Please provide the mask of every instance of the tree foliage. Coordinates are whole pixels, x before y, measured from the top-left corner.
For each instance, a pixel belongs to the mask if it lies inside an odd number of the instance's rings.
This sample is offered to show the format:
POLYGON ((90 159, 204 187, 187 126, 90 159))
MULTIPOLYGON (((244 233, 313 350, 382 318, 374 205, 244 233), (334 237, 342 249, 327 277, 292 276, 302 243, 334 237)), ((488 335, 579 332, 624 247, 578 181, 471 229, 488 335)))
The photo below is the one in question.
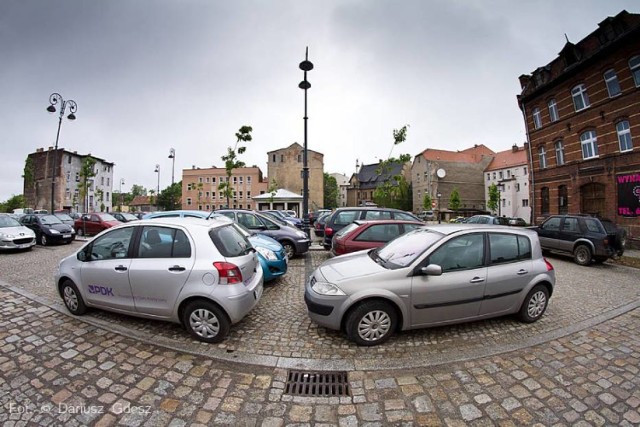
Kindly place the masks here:
POLYGON ((406 140, 408 124, 401 128, 393 130, 394 141, 387 160, 381 161, 376 171, 384 181, 375 189, 373 194, 374 202, 379 206, 395 208, 406 210, 411 210, 411 196, 410 185, 402 173, 403 166, 411 159, 411 154, 402 154, 398 157, 392 157, 393 148, 406 140), (399 174, 392 175, 393 167, 398 164, 401 166, 399 174))
POLYGON ((423 210, 431 210, 432 208, 432 199, 429 193, 428 192, 424 194, 423 201, 423 210))
POLYGON ((489 198, 487 202, 487 208, 491 211, 495 212, 498 208, 498 205, 500 196, 499 191, 496 184, 492 183, 489 188, 489 198))
POLYGON ((238 146, 239 142, 244 142, 244 143, 252 141, 251 131, 252 133, 252 127, 246 125, 241 127, 235 135, 237 139, 235 146, 232 148, 228 146, 227 154, 220 158, 225 162, 225 166, 227 178, 226 182, 221 182, 218 187, 221 192, 227 198, 227 207, 229 207, 230 199, 233 194, 233 189, 231 185, 231 178, 233 169, 245 167, 245 163, 237 158, 239 154, 243 154, 246 150, 246 146, 238 146))
POLYGON ((454 187, 452 192, 451 193, 449 201, 449 209, 456 211, 456 210, 460 209, 461 205, 461 201, 460 196, 458 190, 454 187))
POLYGON ((332 176, 325 172, 324 175, 323 185, 324 195, 324 201, 323 199, 324 208, 329 209, 333 209, 338 207, 339 188, 336 179, 332 176))
POLYGON ((80 172, 79 174, 80 180, 78 187, 80 199, 82 200, 85 207, 85 211, 86 213, 89 209, 87 197, 91 178, 95 177, 97 174, 95 170, 96 159, 90 156, 88 156, 83 160, 80 172))
POLYGON ((181 205, 182 189, 182 181, 173 184, 169 186, 161 192, 158 198, 158 204, 162 210, 173 210, 180 209, 181 205))
POLYGON ((12 213, 14 209, 24 208, 26 203, 23 195, 14 195, 4 202, 0 202, 0 212, 12 213))

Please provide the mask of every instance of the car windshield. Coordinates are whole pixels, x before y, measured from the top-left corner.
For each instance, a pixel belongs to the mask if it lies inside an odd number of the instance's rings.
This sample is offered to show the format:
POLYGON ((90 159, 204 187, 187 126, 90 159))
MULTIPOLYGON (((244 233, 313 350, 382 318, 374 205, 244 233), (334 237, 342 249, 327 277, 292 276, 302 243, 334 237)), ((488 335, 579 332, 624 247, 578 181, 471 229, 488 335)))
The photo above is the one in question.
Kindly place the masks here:
POLYGON ((243 236, 248 237, 255 235, 257 233, 254 233, 250 230, 241 224, 237 223, 238 222, 233 222, 233 225, 243 236))
POLYGON ((50 225, 57 224, 61 224, 62 222, 59 218, 54 215, 44 215, 40 217, 40 222, 43 224, 50 225))
POLYGON ((122 216, 126 219, 130 221, 135 220, 139 219, 138 218, 132 214, 128 213, 121 213, 122 216))
POLYGON ((101 213, 97 215, 104 221, 117 221, 115 217, 114 218, 111 214, 105 213, 101 213))
POLYGON ((56 214, 54 215, 60 219, 60 220, 65 221, 73 221, 73 220, 70 215, 64 214, 56 214))
POLYGON ((268 224, 269 222, 273 225, 278 224, 283 226, 287 226, 289 225, 286 221, 282 220, 275 216, 269 215, 261 215, 260 218, 262 220, 266 223, 268 224))
POLYGON ((386 268, 391 269, 396 269, 406 267, 416 260, 419 256, 435 243, 445 237, 442 233, 426 228, 420 228, 405 234, 391 241, 381 248, 370 251, 369 256, 376 262, 386 268))
POLYGON ((7 215, 1 215, 0 218, 0 228, 13 227, 17 227, 22 225, 16 220, 7 215))
POLYGON ((352 223, 346 226, 336 233, 335 237, 340 237, 346 235, 360 226, 356 223, 352 223))

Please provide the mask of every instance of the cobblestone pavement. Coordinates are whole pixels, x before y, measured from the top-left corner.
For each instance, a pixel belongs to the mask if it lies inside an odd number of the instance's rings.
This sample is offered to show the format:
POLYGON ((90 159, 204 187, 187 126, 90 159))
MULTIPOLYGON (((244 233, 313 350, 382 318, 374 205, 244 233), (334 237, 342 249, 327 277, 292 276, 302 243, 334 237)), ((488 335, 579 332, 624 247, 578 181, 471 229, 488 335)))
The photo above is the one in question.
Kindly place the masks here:
POLYGON ((389 344, 371 349, 355 348, 342 335, 313 326, 298 306, 306 270, 321 261, 324 253, 315 251, 306 258, 294 259, 286 279, 269 286, 257 310, 232 329, 231 337, 219 346, 203 345, 188 338, 182 329, 169 324, 115 316, 97 311, 78 319, 66 314, 52 288, 52 273, 59 259, 75 247, 39 247, 28 253, 4 254, 0 258, 0 362, 0 424, 5 425, 179 425, 201 424, 278 426, 291 425, 562 425, 640 425, 639 354, 640 350, 637 270, 607 265, 584 269, 558 258, 551 259, 558 273, 558 286, 546 315, 539 323, 524 326, 508 318, 453 327, 399 334, 389 344), (290 367, 347 369, 350 394, 342 397, 297 397, 284 392, 290 367), (402 363, 403 369, 388 369, 402 363), (283 301, 291 307, 282 311, 283 301))

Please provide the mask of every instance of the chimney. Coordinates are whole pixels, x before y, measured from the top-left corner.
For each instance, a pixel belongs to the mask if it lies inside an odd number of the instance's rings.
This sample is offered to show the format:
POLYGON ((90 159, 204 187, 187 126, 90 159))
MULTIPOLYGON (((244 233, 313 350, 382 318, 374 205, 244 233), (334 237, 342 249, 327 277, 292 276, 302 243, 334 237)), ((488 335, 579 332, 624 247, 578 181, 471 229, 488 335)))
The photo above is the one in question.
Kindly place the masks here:
POLYGON ((514 144, 512 147, 512 152, 515 153, 520 149, 518 147, 517 144, 514 144))

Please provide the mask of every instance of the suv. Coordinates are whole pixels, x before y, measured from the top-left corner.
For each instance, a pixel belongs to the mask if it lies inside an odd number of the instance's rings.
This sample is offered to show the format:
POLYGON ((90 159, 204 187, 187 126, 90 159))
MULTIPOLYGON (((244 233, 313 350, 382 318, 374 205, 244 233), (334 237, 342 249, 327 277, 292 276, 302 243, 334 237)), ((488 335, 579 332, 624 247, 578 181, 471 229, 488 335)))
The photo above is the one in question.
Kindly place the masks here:
POLYGON ((328 250, 331 249, 333 236, 340 230, 347 225, 357 220, 373 220, 396 219, 412 221, 422 221, 417 217, 410 213, 396 209, 390 208, 364 207, 349 207, 347 208, 339 208, 327 217, 325 225, 324 234, 323 247, 328 250))
POLYGON ((549 217, 538 227, 530 227, 538 233, 542 249, 549 251, 557 251, 572 254, 576 263, 585 266, 594 261, 601 263, 621 250, 616 249, 616 242, 622 246, 622 253, 624 249, 624 241, 617 239, 616 229, 608 232, 606 227, 598 218, 585 215, 553 215, 549 217))

